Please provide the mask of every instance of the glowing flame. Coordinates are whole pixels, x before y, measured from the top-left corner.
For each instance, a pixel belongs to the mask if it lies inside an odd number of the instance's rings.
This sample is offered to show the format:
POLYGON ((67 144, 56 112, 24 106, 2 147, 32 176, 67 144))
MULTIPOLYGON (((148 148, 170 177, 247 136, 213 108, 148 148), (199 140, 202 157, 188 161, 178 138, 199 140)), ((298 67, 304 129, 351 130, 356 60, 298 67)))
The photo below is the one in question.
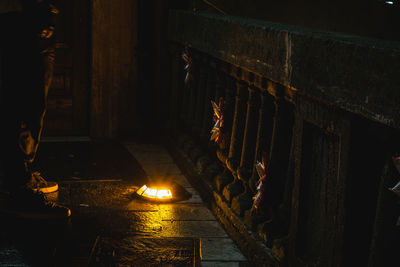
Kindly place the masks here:
POLYGON ((172 198, 172 194, 170 189, 164 188, 151 188, 146 186, 148 185, 143 185, 141 188, 136 191, 136 193, 140 196, 153 199, 164 200, 170 199, 172 198))

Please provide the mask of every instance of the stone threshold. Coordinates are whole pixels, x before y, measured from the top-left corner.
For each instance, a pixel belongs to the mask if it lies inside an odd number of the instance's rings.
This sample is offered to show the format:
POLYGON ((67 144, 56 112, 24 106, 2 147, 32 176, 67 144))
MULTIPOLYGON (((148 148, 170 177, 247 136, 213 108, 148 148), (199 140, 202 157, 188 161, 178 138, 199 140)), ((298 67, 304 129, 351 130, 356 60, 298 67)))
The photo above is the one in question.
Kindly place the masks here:
POLYGON ((166 148, 178 166, 188 179, 190 184, 197 190, 205 203, 211 210, 224 227, 226 231, 242 252, 254 266, 280 266, 279 262, 274 255, 272 250, 263 244, 262 241, 258 240, 252 231, 248 230, 244 223, 244 221, 240 218, 231 210, 229 205, 219 193, 214 191, 206 176, 198 173, 195 165, 182 149, 180 149, 174 138, 169 138, 164 141, 166 148))

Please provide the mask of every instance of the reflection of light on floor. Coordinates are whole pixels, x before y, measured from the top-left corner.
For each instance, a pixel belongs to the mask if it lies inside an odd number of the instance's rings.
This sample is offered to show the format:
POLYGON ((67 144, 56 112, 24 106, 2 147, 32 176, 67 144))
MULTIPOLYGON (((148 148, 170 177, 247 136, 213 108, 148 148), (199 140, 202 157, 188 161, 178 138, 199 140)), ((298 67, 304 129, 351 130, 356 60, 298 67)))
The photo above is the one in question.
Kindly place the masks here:
POLYGON ((164 204, 166 205, 161 205, 160 208, 159 214, 162 221, 166 221, 168 220, 172 221, 178 216, 175 216, 175 213, 174 204, 164 204))
POLYGON ((395 3, 392 1, 385 1, 386 5, 387 4, 393 5, 395 3))

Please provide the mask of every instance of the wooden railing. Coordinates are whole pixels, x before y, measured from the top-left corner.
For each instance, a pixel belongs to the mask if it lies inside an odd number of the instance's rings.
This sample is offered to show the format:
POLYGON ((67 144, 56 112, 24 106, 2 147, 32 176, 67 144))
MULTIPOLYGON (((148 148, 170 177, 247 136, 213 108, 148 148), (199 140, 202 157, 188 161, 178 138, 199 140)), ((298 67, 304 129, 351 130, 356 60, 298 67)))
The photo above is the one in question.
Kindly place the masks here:
MULTIPOLYGON (((399 213, 397 197, 387 189, 399 180, 399 176, 392 163, 392 157, 400 146, 397 120, 387 123, 376 121, 345 108, 339 103, 317 94, 309 93, 276 80, 263 73, 235 64, 193 45, 189 37, 187 43, 171 38, 171 60, 172 78, 168 128, 174 138, 176 147, 185 154, 195 168, 199 178, 212 189, 215 203, 225 221, 230 221, 233 226, 225 225, 235 239, 235 231, 245 234, 237 229, 245 229, 256 242, 262 242, 271 261, 259 256, 259 250, 236 236, 239 245, 249 258, 259 265, 322 266, 350 266, 357 259, 357 266, 387 266, 394 259, 398 248, 399 228, 396 223, 399 213), (223 123, 220 143, 210 142, 210 131, 213 127, 213 111, 210 102, 222 103, 223 123), (253 198, 258 194, 260 177, 255 165, 264 158, 266 177, 262 189, 262 198, 257 207, 253 198), (192 80, 185 84, 184 61, 180 58, 187 44, 191 59, 192 80)), ((202 15, 192 14, 200 22, 202 15)), ((396 79, 392 86, 399 86, 396 79)))

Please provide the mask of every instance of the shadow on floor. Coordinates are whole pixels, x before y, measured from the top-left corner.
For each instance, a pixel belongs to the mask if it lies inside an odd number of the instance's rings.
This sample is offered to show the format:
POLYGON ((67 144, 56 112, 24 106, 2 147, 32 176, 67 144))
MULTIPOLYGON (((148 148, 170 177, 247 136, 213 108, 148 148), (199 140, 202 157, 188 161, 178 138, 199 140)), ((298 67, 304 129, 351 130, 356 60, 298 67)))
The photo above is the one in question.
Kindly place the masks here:
POLYGON ((118 266, 122 265, 143 266, 193 266, 196 253, 198 257, 199 243, 198 238, 160 238, 161 220, 158 212, 161 207, 157 204, 144 202, 133 197, 134 190, 147 181, 147 177, 140 165, 123 146, 115 142, 100 143, 83 142, 81 143, 43 143, 40 148, 38 165, 43 175, 59 183, 60 188, 57 193, 49 194, 48 197, 70 208, 72 212, 71 218, 61 222, 49 222, 27 221, 5 218, 0 219, 0 266, 118 266))

